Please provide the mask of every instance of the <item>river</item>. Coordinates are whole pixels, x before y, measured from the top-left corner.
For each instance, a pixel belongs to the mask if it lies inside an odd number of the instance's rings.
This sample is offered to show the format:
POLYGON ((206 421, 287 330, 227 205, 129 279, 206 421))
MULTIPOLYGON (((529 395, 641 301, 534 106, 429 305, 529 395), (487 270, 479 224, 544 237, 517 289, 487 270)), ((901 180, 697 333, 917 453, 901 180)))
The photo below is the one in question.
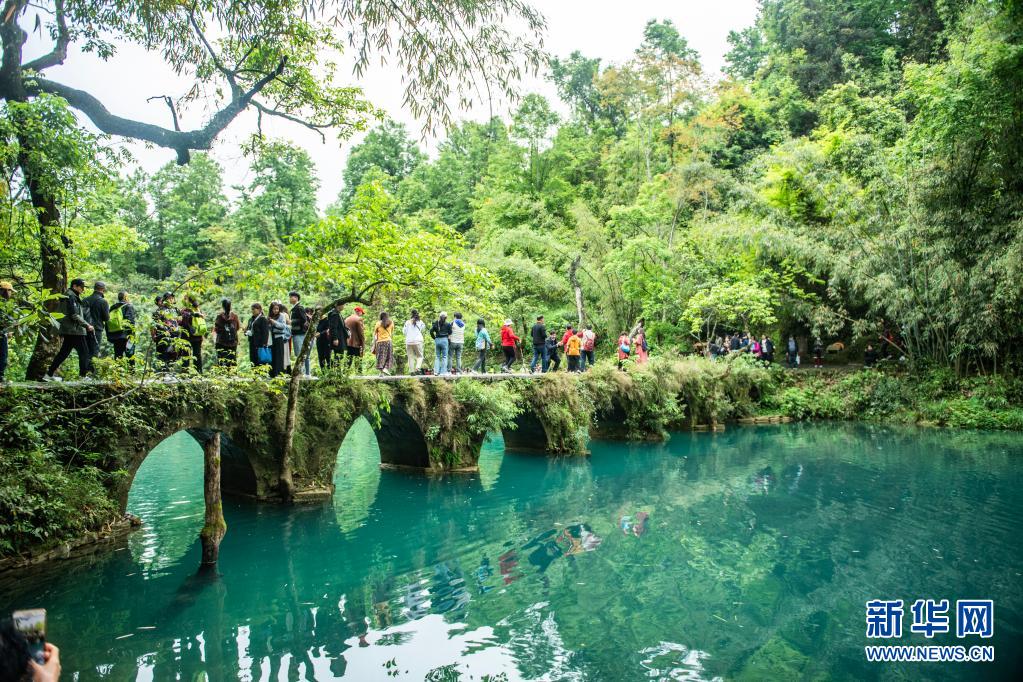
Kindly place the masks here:
POLYGON ((678 433, 666 444, 592 442, 590 458, 560 459, 504 451, 500 437, 486 443, 478 474, 432 477, 380 470, 373 431, 360 421, 340 449, 333 504, 289 508, 231 501, 224 504, 228 527, 217 578, 197 577, 202 506, 202 449, 184 432, 167 439, 146 459, 132 487, 128 508, 146 523, 117 551, 29 570, 1 583, 3 608, 46 607, 50 637, 61 648, 65 679, 157 680, 234 679, 454 680, 825 679, 1015 679, 1023 656, 1023 435, 832 424, 737 427, 722 433, 678 433), (994 663, 867 663, 865 644, 991 644, 994 663), (906 606, 902 638, 867 640, 865 601, 902 598, 906 606), (993 637, 955 636, 956 599, 990 599, 994 601, 993 637), (916 599, 949 599, 951 632, 929 638, 910 632, 910 606, 916 599))

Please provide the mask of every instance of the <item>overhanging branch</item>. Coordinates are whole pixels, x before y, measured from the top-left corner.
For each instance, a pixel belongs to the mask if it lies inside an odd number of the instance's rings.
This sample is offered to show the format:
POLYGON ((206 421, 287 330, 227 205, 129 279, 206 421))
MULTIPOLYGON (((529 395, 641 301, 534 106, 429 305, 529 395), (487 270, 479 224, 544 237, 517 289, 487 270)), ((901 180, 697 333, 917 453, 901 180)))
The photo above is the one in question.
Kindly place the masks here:
POLYGON ((211 148, 213 140, 251 103, 253 97, 284 71, 288 59, 282 58, 277 67, 254 83, 252 87, 232 98, 230 102, 212 116, 204 127, 189 131, 174 130, 118 116, 110 112, 100 100, 88 92, 46 79, 36 78, 26 82, 26 92, 36 95, 46 93, 62 97, 74 108, 82 112, 104 133, 151 142, 156 145, 176 150, 178 157, 178 163, 188 163, 191 150, 206 150, 211 148))
POLYGON ((51 52, 23 65, 21 69, 39 72, 45 69, 62 64, 67 56, 67 51, 70 44, 70 34, 67 27, 63 0, 55 0, 55 12, 57 31, 55 46, 51 52))

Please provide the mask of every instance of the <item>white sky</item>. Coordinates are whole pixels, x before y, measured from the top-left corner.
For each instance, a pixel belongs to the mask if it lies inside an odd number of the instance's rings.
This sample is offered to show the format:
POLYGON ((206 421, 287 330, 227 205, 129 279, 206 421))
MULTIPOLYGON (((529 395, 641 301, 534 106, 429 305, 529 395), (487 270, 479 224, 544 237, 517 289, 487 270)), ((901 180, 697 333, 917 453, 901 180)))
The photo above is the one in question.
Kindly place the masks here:
MULTIPOLYGON (((551 55, 563 57, 578 49, 587 57, 600 57, 604 63, 621 63, 630 58, 642 39, 642 29, 649 19, 671 19, 700 56, 707 74, 718 75, 728 48, 727 33, 753 24, 757 10, 757 0, 577 0, 534 0, 534 4, 546 15, 548 28, 545 44, 551 55)), ((170 127, 170 115, 163 101, 146 102, 147 97, 169 95, 178 99, 192 84, 172 72, 157 55, 128 44, 109 63, 73 50, 65 65, 48 70, 47 77, 88 91, 99 98, 112 113, 170 127)), ((341 177, 348 149, 362 138, 358 135, 340 145, 329 133, 325 145, 316 134, 288 122, 264 117, 264 132, 274 137, 286 138, 307 149, 315 162, 321 183, 319 202, 322 208, 334 200, 342 184, 341 177)), ((402 108, 401 76, 393 70, 374 69, 361 82, 351 77, 344 85, 361 85, 368 100, 397 120, 405 123, 414 137, 420 136, 421 124, 402 108)), ((255 130, 255 114, 245 113, 229 126, 215 143, 212 154, 224 167, 229 196, 233 196, 230 186, 249 183, 247 163, 238 146, 255 130)), ((152 172, 176 157, 171 150, 132 143, 128 147, 145 171, 152 172)), ((539 92, 557 104, 556 91, 541 75, 523 82, 522 93, 539 92)), ((195 105, 182 115, 182 129, 200 127, 209 113, 195 105)), ((33 32, 25 51, 28 58, 49 50, 48 43, 33 32)), ((461 119, 485 120, 489 114, 485 105, 477 110, 458 114, 461 119)), ((429 151, 437 142, 428 138, 419 143, 429 151)), ((505 105, 494 112, 503 116, 509 108, 505 105)))

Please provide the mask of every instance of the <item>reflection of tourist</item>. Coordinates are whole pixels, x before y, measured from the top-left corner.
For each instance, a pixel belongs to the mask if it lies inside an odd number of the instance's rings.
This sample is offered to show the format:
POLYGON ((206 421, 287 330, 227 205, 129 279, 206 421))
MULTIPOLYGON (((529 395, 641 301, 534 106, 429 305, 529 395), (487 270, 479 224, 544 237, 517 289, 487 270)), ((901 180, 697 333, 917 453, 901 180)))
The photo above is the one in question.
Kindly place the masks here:
POLYGON ((516 569, 518 565, 518 559, 516 550, 512 549, 499 556, 499 570, 505 585, 509 585, 520 577, 520 573, 516 569))
POLYGON ((646 512, 638 512, 634 517, 626 515, 619 518, 619 526, 625 536, 632 535, 636 537, 640 537, 646 532, 648 523, 649 514, 646 512))
POLYGON ((436 613, 445 613, 464 607, 470 600, 470 596, 466 588, 464 579, 458 567, 453 568, 442 562, 436 565, 434 571, 433 583, 430 590, 432 611, 436 613))
POLYGON ((486 583, 487 579, 493 575, 493 570, 488 557, 482 557, 480 565, 476 568, 475 577, 476 585, 479 593, 486 593, 494 588, 486 583))

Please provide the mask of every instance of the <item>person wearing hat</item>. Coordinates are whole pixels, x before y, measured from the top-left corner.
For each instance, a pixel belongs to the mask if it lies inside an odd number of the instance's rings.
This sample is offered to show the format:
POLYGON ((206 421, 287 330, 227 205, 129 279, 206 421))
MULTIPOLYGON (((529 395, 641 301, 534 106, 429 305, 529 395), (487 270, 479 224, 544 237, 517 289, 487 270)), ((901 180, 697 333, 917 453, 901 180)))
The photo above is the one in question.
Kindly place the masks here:
POLYGON ((348 332, 346 350, 349 357, 349 362, 357 366, 361 371, 361 359, 365 344, 365 328, 363 320, 363 316, 365 312, 362 307, 356 306, 352 314, 345 319, 345 325, 348 332))
POLYGON ((60 301, 60 311, 62 315, 59 321, 59 333, 62 343, 42 381, 59 381, 62 380, 54 375, 73 350, 78 355, 79 373, 82 378, 89 374, 90 366, 90 356, 87 336, 95 333, 95 328, 84 318, 81 296, 85 289, 85 281, 79 278, 71 280, 70 287, 60 301))
POLYGON ((442 311, 439 315, 437 320, 431 325, 430 335, 434 339, 435 347, 434 375, 449 374, 448 360, 449 348, 449 340, 452 330, 452 324, 447 321, 447 313, 442 311))
POLYGON ((95 281, 93 293, 82 301, 83 312, 86 320, 94 327, 94 331, 87 337, 91 356, 98 357, 102 355, 102 348, 103 332, 109 320, 109 305, 105 298, 106 284, 102 281, 95 281))
POLYGON ((9 338, 13 333, 12 329, 14 318, 12 314, 13 308, 12 302, 14 290, 12 284, 7 281, 0 281, 0 383, 6 383, 5 373, 8 366, 9 350, 9 338))
POLYGON ((510 372, 516 357, 515 348, 520 339, 514 332, 512 326, 514 322, 510 319, 505 319, 500 331, 501 344, 505 359, 501 366, 502 372, 510 372))

